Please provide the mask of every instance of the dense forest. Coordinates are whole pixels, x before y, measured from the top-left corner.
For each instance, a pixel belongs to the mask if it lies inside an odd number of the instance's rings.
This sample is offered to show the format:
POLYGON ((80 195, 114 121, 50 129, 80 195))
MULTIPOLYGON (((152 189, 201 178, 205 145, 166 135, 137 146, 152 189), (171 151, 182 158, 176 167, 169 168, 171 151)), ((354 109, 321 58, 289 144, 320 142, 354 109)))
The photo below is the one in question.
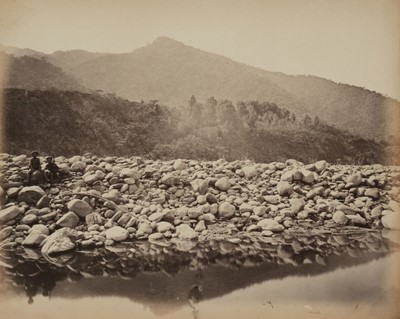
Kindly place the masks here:
POLYGON ((152 158, 186 158, 210 160, 221 158, 232 160, 246 158, 264 162, 281 161, 291 158, 308 163, 320 159, 325 159, 331 162, 354 163, 385 163, 386 145, 361 138, 327 124, 319 118, 307 115, 298 119, 295 114, 273 103, 257 101, 239 101, 235 103, 229 100, 218 100, 212 97, 204 101, 197 101, 195 96, 190 97, 184 107, 172 108, 162 105, 156 99, 149 102, 132 102, 118 97, 114 94, 96 93, 85 93, 74 91, 4 89, 5 138, 5 151, 16 154, 28 153, 34 148, 45 154, 69 156, 89 152, 99 155, 140 155, 152 158))

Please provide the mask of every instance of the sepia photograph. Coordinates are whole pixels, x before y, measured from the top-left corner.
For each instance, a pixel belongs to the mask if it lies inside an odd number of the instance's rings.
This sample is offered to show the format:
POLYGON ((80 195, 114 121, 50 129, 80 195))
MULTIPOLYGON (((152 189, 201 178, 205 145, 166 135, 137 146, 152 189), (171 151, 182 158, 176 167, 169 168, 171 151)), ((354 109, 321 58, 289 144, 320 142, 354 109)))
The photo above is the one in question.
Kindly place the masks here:
POLYGON ((168 319, 300 319, 315 318, 400 319, 400 0, 0 0, 0 312, 3 319, 107 319, 111 318, 168 319))

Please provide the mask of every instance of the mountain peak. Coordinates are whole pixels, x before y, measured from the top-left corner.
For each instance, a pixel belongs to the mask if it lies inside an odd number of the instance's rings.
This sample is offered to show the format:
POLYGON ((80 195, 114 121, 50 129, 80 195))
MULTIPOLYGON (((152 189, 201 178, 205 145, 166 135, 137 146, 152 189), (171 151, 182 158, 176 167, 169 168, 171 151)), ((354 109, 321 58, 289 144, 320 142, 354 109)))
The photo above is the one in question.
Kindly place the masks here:
POLYGON ((164 36, 160 36, 153 41, 151 45, 172 46, 170 45, 178 46, 176 45, 182 46, 186 45, 183 43, 168 37, 164 36))

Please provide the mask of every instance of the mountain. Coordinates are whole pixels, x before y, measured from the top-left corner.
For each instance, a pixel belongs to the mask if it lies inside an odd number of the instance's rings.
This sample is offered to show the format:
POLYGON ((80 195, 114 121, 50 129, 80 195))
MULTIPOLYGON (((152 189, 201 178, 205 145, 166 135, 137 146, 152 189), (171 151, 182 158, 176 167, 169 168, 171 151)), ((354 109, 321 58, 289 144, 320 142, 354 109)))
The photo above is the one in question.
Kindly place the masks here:
POLYGON ((240 102, 235 105, 229 100, 218 100, 211 98, 201 104, 193 97, 189 104, 179 109, 168 108, 155 102, 145 103, 130 102, 112 94, 84 93, 73 91, 4 89, 3 93, 4 107, 4 151, 13 154, 29 153, 33 148, 47 154, 68 156, 90 152, 99 155, 112 155, 125 156, 140 155, 152 158, 172 159, 177 157, 192 159, 215 160, 221 158, 232 160, 247 158, 261 162, 282 161, 291 158, 308 163, 321 159, 331 162, 353 163, 386 163, 387 159, 383 145, 363 139, 327 125, 317 118, 307 117, 303 120, 297 120, 294 114, 273 104, 265 102, 240 102))
POLYGON ((339 83, 313 76, 294 76, 276 72, 270 72, 233 61, 225 57, 203 51, 165 37, 157 39, 151 44, 128 53, 118 54, 94 53, 80 50, 58 51, 49 55, 32 50, 2 47, 9 52, 14 51, 17 55, 12 58, 8 84, 3 83, 3 87, 14 87, 31 90, 56 88, 60 90, 72 90, 87 91, 87 88, 115 94, 130 100, 158 101, 162 104, 183 109, 192 94, 198 101, 204 101, 210 97, 214 97, 220 101, 227 99, 234 102, 245 101, 257 101, 271 103, 294 114, 298 120, 317 117, 325 123, 342 131, 348 131, 350 135, 359 136, 364 139, 389 140, 390 136, 400 136, 400 103, 381 94, 358 87, 339 83), (25 54, 34 56, 19 56, 25 54))
POLYGON ((201 101, 213 95, 217 99, 269 101, 289 110, 299 116, 309 115, 318 117, 330 124, 368 138, 383 139, 394 133, 400 135, 398 124, 400 117, 400 105, 398 101, 359 87, 339 83, 313 76, 293 76, 280 73, 266 71, 233 61, 222 56, 202 51, 162 36, 149 45, 129 53, 98 56, 77 65, 69 71, 83 82, 88 87, 114 93, 131 100, 146 100, 157 99, 166 105, 177 106, 184 105, 192 94, 201 101))
POLYGON ((11 46, 7 46, 3 45, 0 44, 0 52, 2 52, 10 55, 14 55, 15 57, 19 57, 27 55, 27 56, 38 57, 38 58, 47 56, 45 53, 34 50, 27 48, 19 48, 11 46))
POLYGON ((95 53, 82 50, 71 50, 69 51, 57 51, 53 53, 48 56, 48 61, 57 66, 61 67, 66 70, 77 67, 81 64, 86 62, 92 59, 109 55, 110 54, 104 53, 95 53))
POLYGON ((2 80, 0 87, 11 88, 18 88, 30 90, 36 90, 34 89, 45 90, 53 89, 66 90, 86 91, 87 90, 74 76, 66 74, 63 69, 48 62, 45 57, 37 58, 25 55, 21 56, 8 55, 4 53, 0 52, 0 67, 5 70, 4 74, 8 74, 2 80))

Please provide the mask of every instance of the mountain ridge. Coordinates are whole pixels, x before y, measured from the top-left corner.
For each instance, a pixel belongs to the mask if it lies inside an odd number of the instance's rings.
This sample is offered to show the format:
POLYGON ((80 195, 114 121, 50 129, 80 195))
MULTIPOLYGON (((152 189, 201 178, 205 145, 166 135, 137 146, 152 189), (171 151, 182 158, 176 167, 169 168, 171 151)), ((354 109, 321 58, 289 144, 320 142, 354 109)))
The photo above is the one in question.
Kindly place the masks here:
POLYGON ((329 124, 367 138, 378 140, 386 139, 391 135, 399 136, 400 102, 394 99, 364 88, 338 82, 312 75, 290 75, 280 72, 273 72, 235 61, 229 58, 192 47, 163 35, 154 40, 151 44, 126 53, 95 53, 82 50, 57 51, 47 56, 48 61, 63 68, 65 73, 78 79, 84 86, 94 90, 102 90, 108 93, 114 93, 124 98, 134 101, 147 100, 157 100, 166 105, 178 107, 185 105, 190 96, 194 95, 200 100, 204 100, 211 96, 221 99, 228 99, 234 101, 256 100, 274 103, 302 117, 308 115, 317 116, 329 124))

